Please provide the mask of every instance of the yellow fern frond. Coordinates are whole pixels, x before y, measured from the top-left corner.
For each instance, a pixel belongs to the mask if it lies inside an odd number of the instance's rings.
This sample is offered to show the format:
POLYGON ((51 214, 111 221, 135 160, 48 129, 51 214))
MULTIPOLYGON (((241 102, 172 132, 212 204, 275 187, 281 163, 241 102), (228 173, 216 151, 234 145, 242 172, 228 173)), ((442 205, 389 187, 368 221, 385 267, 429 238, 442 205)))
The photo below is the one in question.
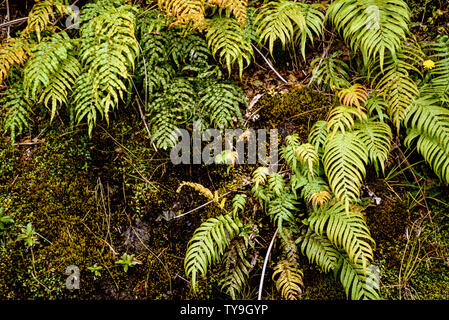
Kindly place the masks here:
POLYGON ((216 5, 220 7, 226 9, 227 7, 230 11, 232 13, 242 26, 244 25, 247 17, 247 0, 208 0, 208 4, 212 5, 216 5))
POLYGON ((177 25, 185 25, 193 22, 195 29, 205 24, 205 5, 204 0, 159 0, 158 3, 160 9, 164 11, 167 15, 171 17, 175 20, 172 26, 177 25))
POLYGON ((327 191, 320 191, 322 192, 317 192, 312 194, 309 199, 309 202, 311 202, 313 206, 318 206, 322 209, 323 205, 327 203, 332 198, 331 194, 327 191))
POLYGON ((72 10, 70 7, 60 3, 55 0, 42 0, 44 1, 39 1, 34 5, 29 14, 28 23, 27 27, 24 29, 23 34, 27 34, 31 32, 35 32, 37 36, 39 43, 41 38, 41 32, 48 28, 49 25, 53 24, 56 20, 55 12, 61 16, 65 14, 71 14, 72 10))
POLYGON ((4 40, 0 47, 0 85, 5 80, 11 67, 15 65, 19 66, 23 66, 31 54, 29 44, 26 40, 19 38, 9 38, 4 40))
POLYGON ((344 134, 347 128, 349 130, 353 128, 355 123, 354 118, 358 118, 362 121, 367 118, 366 113, 351 106, 343 105, 333 108, 328 117, 327 130, 328 132, 332 131, 330 138, 332 139, 339 130, 344 134))
POLYGON ((314 175, 314 165, 318 164, 319 162, 319 158, 314 146, 310 143, 306 143, 299 146, 295 148, 295 154, 297 158, 302 164, 303 165, 307 165, 307 167, 312 176, 314 175))
POLYGON ((302 292, 303 283, 302 278, 303 276, 303 272, 295 266, 295 264, 288 260, 283 260, 278 262, 274 269, 273 278, 276 282, 276 288, 281 294, 284 299, 291 300, 297 300, 302 292))
POLYGON ((183 181, 179 186, 176 192, 179 193, 181 190, 183 186, 188 186, 199 192, 199 193, 205 197, 210 201, 212 201, 218 205, 221 209, 223 209, 226 202, 226 198, 224 198, 220 201, 219 199, 220 197, 217 190, 214 193, 209 189, 198 183, 183 181))
POLYGON ((341 90, 338 95, 339 97, 340 102, 347 106, 356 106, 359 111, 362 109, 361 103, 366 103, 368 99, 368 95, 367 91, 365 87, 359 84, 354 84, 354 85, 346 89, 341 90))

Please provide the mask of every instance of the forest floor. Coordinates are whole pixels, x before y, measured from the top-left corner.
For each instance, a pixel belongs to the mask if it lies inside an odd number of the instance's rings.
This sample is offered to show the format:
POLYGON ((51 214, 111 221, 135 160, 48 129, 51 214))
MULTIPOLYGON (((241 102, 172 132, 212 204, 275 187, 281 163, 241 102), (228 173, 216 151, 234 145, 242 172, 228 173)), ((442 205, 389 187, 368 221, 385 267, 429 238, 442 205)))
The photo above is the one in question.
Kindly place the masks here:
MULTIPOLYGON (((214 273, 201 283, 200 291, 194 295, 189 291, 183 268, 186 246, 194 231, 204 219, 215 215, 220 209, 213 205, 201 206, 208 200, 188 189, 176 192, 181 181, 195 182, 221 194, 237 188, 250 179, 254 167, 246 165, 236 166, 227 175, 227 167, 222 165, 172 165, 167 152, 155 152, 144 130, 136 131, 136 124, 141 121, 137 116, 127 117, 116 116, 110 127, 98 127, 92 139, 87 138, 82 127, 70 128, 57 120, 50 124, 44 119, 37 123, 35 132, 12 147, 8 141, 3 141, 0 150, 0 204, 15 221, 11 229, 0 234, 0 297, 12 299, 57 298, 106 299, 155 299, 226 298, 219 290, 214 273), (36 229, 38 244, 26 249, 24 243, 8 235, 20 233, 29 222, 36 229), (65 289, 66 268, 71 265, 79 266, 81 273, 80 290, 65 289), (140 263, 126 271, 114 262, 124 253, 133 254, 140 263), (96 265, 104 267, 97 276, 88 268, 96 265)), ((374 264, 380 269, 382 297, 390 299, 448 299, 449 271, 449 221, 448 216, 449 188, 441 183, 410 149, 404 156, 400 148, 394 146, 383 177, 377 177, 374 171, 367 174, 367 183, 363 188, 363 198, 367 205, 366 218, 376 245, 374 264)), ((308 87, 281 84, 274 78, 255 72, 246 90, 250 101, 257 96, 258 119, 251 124, 252 128, 278 128, 281 137, 297 132, 304 140, 312 123, 325 117, 331 101, 308 87)), ((344 290, 331 274, 323 274, 304 259, 304 299, 345 299, 344 290)), ((269 230, 266 237, 260 237, 256 251, 257 263, 261 265, 272 235, 269 230)), ((274 283, 267 277, 264 288, 264 298, 279 299, 274 283)), ((260 275, 253 272, 246 298, 254 298, 260 275)), ((261 227, 270 225, 269 219, 260 212, 261 227)))
MULTIPOLYGON (((204 219, 214 216, 220 209, 213 205, 202 206, 208 200, 187 188, 177 193, 181 181, 195 182, 221 194, 237 189, 249 180, 255 166, 241 165, 230 170, 224 165, 173 165, 167 152, 155 151, 146 133, 138 111, 131 106, 117 114, 109 127, 98 125, 90 140, 83 126, 69 127, 58 116, 51 124, 48 118, 36 118, 32 131, 12 147, 7 138, 0 138, 0 215, 14 218, 14 224, 7 229, 0 228, 0 299, 193 299, 227 299, 220 291, 215 273, 201 282, 199 293, 193 294, 189 289, 183 266, 187 244, 195 230, 204 219), (65 286, 67 267, 73 265, 80 269, 80 290, 68 290, 65 286), (16 236, 24 232, 28 223, 37 231, 34 247, 27 247, 16 236), (134 254, 139 263, 126 271, 115 262, 125 253, 134 254), (103 267, 97 275, 92 270, 95 265, 103 267)), ((374 171, 368 171, 362 197, 366 204, 366 220, 376 244, 374 265, 378 267, 381 280, 380 294, 386 299, 449 299, 449 187, 439 181, 414 150, 407 150, 395 141, 383 176, 378 177, 374 171)), ((243 76, 242 86, 252 107, 246 120, 251 128, 278 128, 282 138, 296 132, 304 141, 313 122, 325 118, 332 103, 329 97, 307 85, 310 79, 310 67, 301 64, 292 71, 291 58, 276 57, 276 68, 289 83, 281 82, 260 59, 243 76)), ((330 274, 323 274, 302 257, 304 272, 304 299, 345 299, 344 289, 330 274)), ((273 232, 267 229, 255 247, 255 264, 261 266, 273 232)), ((261 274, 253 271, 245 298, 255 299, 261 274)), ((263 298, 279 299, 274 282, 266 276, 263 298)), ((267 216, 257 212, 261 229, 272 224, 267 216)), ((324 48, 318 47, 308 58, 321 55, 324 48)))

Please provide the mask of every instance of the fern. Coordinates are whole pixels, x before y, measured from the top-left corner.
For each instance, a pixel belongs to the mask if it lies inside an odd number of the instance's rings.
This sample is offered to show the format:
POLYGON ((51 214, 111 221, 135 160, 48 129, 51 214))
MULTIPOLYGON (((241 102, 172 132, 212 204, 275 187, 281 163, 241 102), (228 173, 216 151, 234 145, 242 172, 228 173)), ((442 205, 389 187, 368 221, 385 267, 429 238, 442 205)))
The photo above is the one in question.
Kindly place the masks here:
POLYGON ((24 91, 36 101, 43 102, 45 106, 51 110, 51 119, 53 119, 58 108, 67 104, 69 95, 73 85, 80 72, 81 66, 77 59, 74 56, 74 46, 67 34, 63 33, 60 35, 54 35, 50 41, 42 41, 36 48, 35 52, 26 65, 24 71, 24 91))
POLYGON ((366 172, 365 166, 368 161, 368 154, 367 149, 362 140, 356 132, 346 132, 345 134, 341 133, 336 134, 334 138, 327 142, 324 148, 323 164, 326 175, 328 178, 331 189, 338 199, 344 203, 347 210, 349 209, 349 203, 358 200, 360 196, 360 187, 366 172))
POLYGON ((336 276, 339 272, 340 283, 342 283, 347 297, 353 300, 378 300, 380 299, 377 286, 377 276, 372 268, 365 269, 358 264, 353 262, 346 254, 341 254, 339 260, 338 273, 335 272, 336 276))
POLYGON ((65 15, 63 14, 71 15, 73 12, 71 8, 55 0, 43 0, 38 2, 34 5, 29 14, 27 27, 24 29, 23 34, 28 34, 31 32, 35 32, 40 43, 41 39, 41 34, 44 30, 48 29, 48 26, 56 21, 56 16, 54 13, 54 11, 61 16, 65 15))
POLYGON ((385 55, 390 54, 394 56, 404 41, 408 32, 408 26, 410 18, 410 11, 405 1, 401 0, 336 0, 330 5, 327 11, 327 17, 337 29, 342 33, 345 40, 351 47, 355 51, 360 50, 366 64, 378 57, 382 68, 385 55))
POLYGON ((368 153, 369 163, 374 165, 376 172, 379 173, 379 168, 384 172, 386 159, 387 160, 391 145, 392 133, 390 127, 386 124, 382 122, 374 121, 371 120, 357 124, 357 133, 367 148, 368 153))
MULTIPOLYGON (((97 16, 81 27, 81 50, 80 54, 83 70, 89 76, 83 76, 83 79, 88 81, 90 85, 81 84, 82 88, 75 87, 74 100, 81 101, 91 101, 87 104, 75 105, 75 111, 78 116, 77 123, 84 119, 80 116, 89 115, 90 122, 97 118, 91 113, 101 109, 101 114, 109 124, 109 111, 117 108, 119 101, 124 99, 124 95, 127 91, 127 82, 131 77, 130 71, 134 69, 135 61, 139 51, 138 44, 135 34, 135 18, 132 7, 126 6, 110 9, 110 10, 97 16), (84 112, 88 109, 88 113, 84 112)), ((93 130, 89 126, 89 136, 93 130)))
POLYGON ((303 281, 303 273, 295 264, 288 260, 281 260, 275 265, 273 275, 273 280, 275 281, 277 290, 279 291, 284 299, 291 300, 297 300, 302 293, 303 281))
POLYGON ((234 216, 239 212, 237 211, 242 211, 243 213, 246 204, 246 200, 247 196, 244 194, 239 194, 235 195, 232 201, 233 210, 233 214, 234 216))
POLYGON ((241 114, 240 105, 247 107, 247 100, 242 90, 235 85, 226 83, 213 81, 208 83, 206 87, 200 91, 199 105, 201 106, 201 111, 203 115, 209 117, 210 121, 209 122, 214 125, 214 127, 221 129, 232 127, 234 116, 243 126, 244 122, 241 114))
POLYGON ((229 215, 222 215, 215 218, 211 218, 202 223, 200 227, 195 232, 191 240, 189 241, 187 251, 185 257, 184 266, 187 276, 191 278, 192 282, 192 288, 195 292, 197 288, 197 277, 200 275, 205 276, 209 267, 219 261, 225 250, 229 245, 233 238, 238 235, 242 224, 237 219, 235 220, 229 215))
POLYGON ((363 121, 367 119, 366 113, 358 109, 351 106, 341 105, 333 108, 329 114, 327 122, 327 130, 332 132, 329 138, 332 139, 338 131, 343 134, 347 131, 349 131, 354 128, 357 119, 363 121))
POLYGON ((248 242, 243 238, 237 238, 232 241, 228 249, 224 255, 223 258, 224 269, 221 274, 222 279, 220 281, 220 285, 223 291, 229 295, 233 300, 237 299, 239 294, 247 283, 249 278, 249 273, 252 265, 247 261, 248 249, 248 242))
POLYGON ((342 53, 338 51, 333 53, 328 57, 318 57, 312 60, 311 63, 313 81, 317 83, 320 87, 323 84, 333 90, 340 90, 346 87, 349 87, 348 74, 349 66, 343 61, 336 57, 342 53))
POLYGON ((301 245, 301 249, 302 253, 306 255, 310 263, 314 263, 318 265, 324 272, 328 272, 337 268, 337 264, 339 259, 339 253, 332 244, 328 238, 319 234, 315 233, 312 229, 308 228, 297 240, 301 245))
POLYGON ((417 138, 417 147, 418 151, 431 166, 437 175, 442 179, 447 182, 449 181, 449 172, 448 168, 449 160, 449 110, 438 105, 438 100, 430 97, 421 97, 414 101, 410 108, 404 121, 405 125, 408 129, 405 143, 408 147, 417 138))
POLYGON ((270 53, 273 54, 274 43, 279 39, 284 49, 286 44, 293 43, 298 39, 300 44, 302 56, 305 60, 305 44, 308 37, 313 44, 313 35, 320 36, 323 25, 324 15, 318 9, 322 6, 315 4, 310 5, 297 2, 281 0, 282 1, 271 1, 266 3, 262 6, 256 19, 257 31, 261 42, 268 43, 270 53))
POLYGON ((375 68, 370 68, 375 75, 372 79, 372 84, 376 83, 376 89, 388 104, 387 112, 391 120, 399 133, 400 123, 405 117, 409 106, 414 99, 419 93, 418 88, 415 82, 411 77, 413 72, 420 74, 420 70, 416 66, 417 63, 421 62, 423 58, 423 54, 420 48, 412 41, 405 44, 395 57, 388 54, 383 71, 378 63, 375 68))
POLYGON ((22 38, 8 38, 2 41, 0 48, 0 84, 2 84, 6 78, 8 74, 11 67, 18 66, 23 66, 32 53, 30 43, 26 40, 22 38))
POLYGON ((244 36, 237 20, 231 18, 218 16, 211 19, 208 23, 208 30, 206 34, 206 39, 213 55, 218 56, 218 60, 227 67, 228 73, 231 74, 231 68, 236 62, 238 66, 240 78, 242 78, 243 69, 249 65, 254 54, 251 44, 244 36))
POLYGON ((0 115, 2 115, 2 119, 1 123, 5 133, 9 130, 12 145, 15 141, 15 138, 22 133, 24 129, 29 127, 29 123, 30 115, 32 112, 29 101, 24 93, 22 85, 19 82, 5 91, 5 96, 0 101, 1 108, 0 111, 0 115))
POLYGON ((431 79, 428 84, 427 82, 421 90, 422 93, 428 94, 432 94, 437 96, 449 103, 449 36, 440 36, 436 38, 436 42, 429 45, 429 49, 433 52, 430 56, 430 60, 435 61, 435 67, 430 72, 431 79))
POLYGON ((325 234, 332 244, 338 248, 343 248, 346 252, 353 263, 356 264, 360 258, 364 273, 366 273, 366 268, 373 258, 373 251, 371 245, 375 243, 370 234, 362 215, 356 212, 347 212, 341 204, 337 203, 330 206, 326 206, 322 209, 318 209, 307 219, 310 226, 317 234, 322 236, 325 234))
POLYGON ((320 120, 313 125, 309 133, 308 140, 313 146, 314 144, 315 149, 320 156, 321 158, 322 153, 322 149, 328 137, 328 133, 327 128, 328 128, 328 124, 326 121, 320 120))

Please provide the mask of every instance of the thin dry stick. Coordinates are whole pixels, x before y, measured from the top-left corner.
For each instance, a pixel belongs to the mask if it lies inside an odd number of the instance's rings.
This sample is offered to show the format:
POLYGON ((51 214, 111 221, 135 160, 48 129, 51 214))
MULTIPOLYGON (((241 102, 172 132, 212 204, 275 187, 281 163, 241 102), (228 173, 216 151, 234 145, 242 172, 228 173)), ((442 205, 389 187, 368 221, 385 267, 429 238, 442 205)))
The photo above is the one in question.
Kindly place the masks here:
POLYGON ((266 254, 262 271, 261 278, 259 286, 258 296, 258 300, 261 300, 262 298, 262 293, 264 278, 266 268, 267 264, 271 251, 273 245, 279 229, 277 228, 274 234, 269 246, 266 254))
POLYGON ((268 60, 258 48, 252 44, 252 46, 262 57, 271 70, 273 71, 280 80, 286 84, 288 84, 288 82, 276 71, 272 65, 268 60))

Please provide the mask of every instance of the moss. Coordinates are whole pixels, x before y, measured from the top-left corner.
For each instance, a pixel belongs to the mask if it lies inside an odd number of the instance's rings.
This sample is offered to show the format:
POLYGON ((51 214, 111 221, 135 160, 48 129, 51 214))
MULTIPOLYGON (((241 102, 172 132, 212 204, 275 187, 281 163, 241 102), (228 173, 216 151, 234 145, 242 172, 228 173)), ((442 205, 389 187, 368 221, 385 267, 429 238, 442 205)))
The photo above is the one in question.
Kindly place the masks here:
POLYGON ((306 141, 311 127, 316 121, 325 119, 327 112, 330 107, 330 103, 327 97, 321 93, 308 87, 295 88, 290 91, 279 93, 272 96, 266 95, 260 99, 256 106, 261 109, 260 114, 260 120, 259 124, 263 124, 268 123, 279 130, 282 137, 295 133, 299 135, 303 141, 306 141))

